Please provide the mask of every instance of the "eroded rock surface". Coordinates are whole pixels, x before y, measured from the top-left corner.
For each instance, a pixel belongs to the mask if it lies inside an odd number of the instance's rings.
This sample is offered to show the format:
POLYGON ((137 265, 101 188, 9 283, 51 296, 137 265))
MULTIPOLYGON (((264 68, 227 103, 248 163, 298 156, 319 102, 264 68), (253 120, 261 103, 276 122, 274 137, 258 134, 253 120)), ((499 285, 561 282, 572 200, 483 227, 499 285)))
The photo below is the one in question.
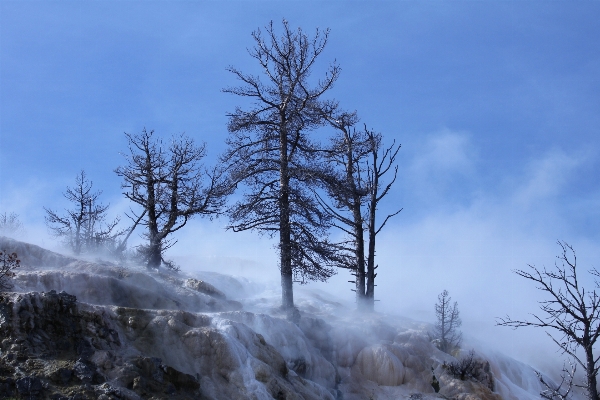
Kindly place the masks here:
POLYGON ((199 279, 166 271, 153 271, 106 262, 94 262, 67 257, 27 244, 0 237, 0 248, 18 252, 24 263, 15 280, 15 293, 0 295, 0 398, 73 400, 82 399, 204 399, 228 400, 263 399, 333 400, 398 399, 538 399, 539 384, 532 369, 504 357, 483 355, 485 373, 483 381, 461 380, 449 375, 443 366, 457 359, 438 350, 429 340, 425 324, 385 315, 355 313, 348 306, 330 299, 324 294, 298 292, 298 320, 290 321, 278 306, 279 298, 235 278, 212 273, 199 279))
POLYGON ((11 294, 0 297, 0 334, 2 338, 0 364, 0 398, 18 397, 32 399, 137 399, 151 392, 155 398, 193 399, 199 396, 199 384, 197 379, 162 363, 159 359, 123 354, 126 347, 121 340, 112 314, 106 310, 79 304, 75 297, 64 292, 51 291, 44 293, 11 294), (116 374, 129 377, 130 381, 120 380, 126 384, 120 385, 108 381, 116 374))
POLYGON ((282 355, 260 335, 242 323, 220 317, 177 310, 149 310, 133 308, 93 306, 77 302, 75 297, 64 292, 49 291, 0 296, 0 332, 2 336, 0 366, 0 398, 15 397, 33 399, 134 399, 142 398, 165 399, 267 399, 271 398, 294 399, 334 399, 333 391, 306 379, 291 371, 282 355))

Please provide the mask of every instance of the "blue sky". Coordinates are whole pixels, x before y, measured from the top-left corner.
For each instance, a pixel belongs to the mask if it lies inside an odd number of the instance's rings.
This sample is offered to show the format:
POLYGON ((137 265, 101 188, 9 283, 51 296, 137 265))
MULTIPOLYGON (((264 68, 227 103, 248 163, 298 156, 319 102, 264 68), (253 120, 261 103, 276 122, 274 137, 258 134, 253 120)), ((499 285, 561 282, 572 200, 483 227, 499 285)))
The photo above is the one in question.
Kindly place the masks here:
MULTIPOLYGON (((209 165, 225 149, 227 113, 243 102, 220 90, 237 82, 226 69, 230 64, 246 72, 259 72, 246 50, 254 44, 249 33, 273 20, 277 28, 283 18, 311 33, 316 28, 331 28, 330 41, 313 75, 317 78, 334 59, 343 70, 329 97, 338 99, 344 108, 357 111, 365 124, 403 145, 399 155, 399 178, 382 211, 405 207, 382 234, 379 248, 381 309, 431 321, 436 295, 446 287, 464 309, 465 329, 494 338, 500 328, 493 328, 493 317, 535 308, 536 291, 509 272, 528 263, 551 266, 558 251, 555 241, 562 238, 574 245, 585 268, 598 265, 600 230, 600 129, 600 2, 482 2, 345 2, 268 2, 164 2, 160 1, 36 2, 0 1, 0 212, 17 212, 25 223, 32 241, 51 246, 43 224, 43 206, 61 209, 67 206, 61 194, 83 168, 116 214, 128 209, 113 170, 122 163, 126 142, 123 132, 139 132, 144 126, 165 137, 182 131, 207 144, 209 165), (489 300, 489 307, 476 307, 482 297, 489 300)), ((201 268, 228 264, 259 268, 267 278, 278 279, 271 243, 252 234, 236 235, 222 230, 226 220, 196 221, 179 234, 180 244, 172 249, 173 256, 191 259, 201 268)), ((342 272, 327 289, 348 297, 347 276, 342 272)), ((516 354, 521 348, 518 340, 504 347, 516 354)))

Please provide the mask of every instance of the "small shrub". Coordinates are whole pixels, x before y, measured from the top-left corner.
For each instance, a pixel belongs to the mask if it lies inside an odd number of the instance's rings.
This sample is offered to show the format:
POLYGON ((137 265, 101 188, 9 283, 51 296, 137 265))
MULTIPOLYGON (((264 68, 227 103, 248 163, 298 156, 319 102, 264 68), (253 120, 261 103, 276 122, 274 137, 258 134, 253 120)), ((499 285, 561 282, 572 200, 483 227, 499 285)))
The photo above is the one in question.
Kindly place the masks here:
POLYGON ((472 349, 468 354, 468 355, 455 362, 448 364, 444 363, 443 367, 454 377, 464 381, 470 379, 481 383, 493 391, 494 389, 494 385, 489 362, 482 360, 477 360, 474 355, 474 351, 472 349))

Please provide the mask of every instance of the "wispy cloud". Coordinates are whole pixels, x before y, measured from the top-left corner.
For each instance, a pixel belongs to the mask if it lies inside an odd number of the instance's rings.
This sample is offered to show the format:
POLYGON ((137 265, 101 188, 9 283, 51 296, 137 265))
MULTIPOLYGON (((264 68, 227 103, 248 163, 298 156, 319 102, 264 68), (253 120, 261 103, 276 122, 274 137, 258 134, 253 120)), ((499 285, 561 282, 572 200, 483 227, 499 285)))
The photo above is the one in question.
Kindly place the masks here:
POLYGON ((437 204, 455 201, 462 202, 466 198, 470 198, 474 189, 473 182, 477 177, 478 154, 471 142, 469 133, 444 129, 437 132, 419 137, 403 147, 401 155, 402 163, 402 187, 398 189, 410 193, 409 201, 416 200, 421 204, 437 204))
POLYGON ((539 158, 530 161, 525 169, 523 178, 513 196, 514 201, 521 206, 530 206, 541 200, 546 199, 560 194, 569 180, 581 165, 587 161, 590 155, 585 153, 581 154, 568 154, 564 151, 555 147, 539 158))
POLYGON ((473 171, 475 163, 475 151, 466 132, 456 132, 446 128, 433 134, 428 135, 423 142, 415 146, 418 153, 414 157, 410 166, 410 172, 421 178, 434 178, 446 176, 453 174, 468 174, 473 171))

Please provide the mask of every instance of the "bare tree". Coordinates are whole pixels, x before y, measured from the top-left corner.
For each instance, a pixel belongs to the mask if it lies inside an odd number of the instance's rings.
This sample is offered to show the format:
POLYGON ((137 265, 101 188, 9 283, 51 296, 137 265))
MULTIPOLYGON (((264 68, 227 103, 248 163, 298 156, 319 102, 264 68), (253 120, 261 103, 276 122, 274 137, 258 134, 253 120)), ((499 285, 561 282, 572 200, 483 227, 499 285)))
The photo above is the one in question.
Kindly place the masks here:
POLYGON ((141 214, 140 214, 135 217, 130 216, 126 212, 126 216, 132 220, 132 225, 125 230, 123 232, 124 237, 120 240, 119 244, 115 247, 114 254, 119 258, 124 258, 124 253, 127 248, 127 242, 132 234, 143 219, 145 217, 147 210, 144 209, 141 214))
POLYGON ((363 209, 368 193, 365 159, 369 154, 369 146, 363 131, 357 130, 353 127, 358 120, 355 113, 347 113, 343 112, 326 118, 336 130, 336 134, 332 137, 330 145, 325 151, 326 168, 320 176, 331 203, 323 199, 315 189, 315 194, 321 205, 333 220, 332 225, 344 233, 346 237, 338 246, 338 266, 351 270, 355 281, 348 281, 355 284, 356 302, 359 309, 363 309, 365 305, 365 282, 366 274, 365 267, 366 263, 365 246, 365 219, 363 209))
POLYGON ((356 302, 359 309, 365 309, 366 268, 365 235, 366 228, 364 207, 370 190, 368 184, 366 159, 370 153, 369 142, 364 131, 355 129, 355 125, 358 120, 356 113, 342 112, 325 117, 336 132, 332 138, 330 144, 324 151, 326 163, 325 168, 319 176, 330 201, 322 197, 315 187, 314 192, 321 206, 332 219, 332 225, 345 234, 345 239, 337 243, 339 254, 337 260, 338 267, 349 269, 356 279, 350 283, 355 283, 356 302))
POLYGON ((153 138, 154 131, 144 129, 141 134, 132 135, 125 133, 129 144, 129 154, 125 154, 127 165, 116 169, 116 174, 123 178, 124 196, 141 207, 142 211, 138 213, 132 211, 131 217, 135 225, 139 224, 147 227, 146 237, 149 243, 141 248, 149 268, 159 268, 162 261, 167 267, 173 264, 162 259, 164 251, 174 243, 168 241, 167 237, 185 226, 189 219, 197 215, 207 216, 211 218, 219 214, 229 190, 228 186, 217 169, 208 172, 200 163, 205 154, 205 143, 197 147, 193 140, 183 134, 172 137, 170 144, 166 147, 161 140, 153 138))
POLYGON ((61 215, 51 209, 43 208, 46 212, 45 220, 48 227, 53 235, 63 239, 76 254, 100 250, 103 246, 114 245, 116 240, 123 232, 117 229, 119 218, 106 222, 106 214, 109 206, 98 202, 101 191, 92 192, 93 183, 87 177, 83 169, 76 177, 74 188, 68 187, 63 196, 73 204, 73 209, 66 210, 66 214, 61 215))
POLYGON ((326 239, 328 225, 327 216, 320 208, 309 187, 316 184, 315 169, 319 161, 315 144, 309 137, 308 132, 324 123, 322 116, 325 109, 335 109, 336 103, 322 101, 321 97, 332 87, 339 74, 339 66, 332 64, 323 78, 315 86, 310 86, 308 79, 316 60, 325 48, 329 33, 317 31, 312 40, 300 29, 292 30, 284 19, 281 38, 275 33, 272 22, 266 27, 264 36, 260 29, 252 33, 256 45, 249 53, 259 64, 263 73, 260 77, 246 74, 233 67, 228 68, 241 82, 243 86, 224 89, 224 91, 252 100, 254 105, 245 111, 238 107, 229 117, 228 149, 222 158, 223 162, 232 167, 231 178, 247 188, 243 198, 229 209, 231 224, 229 228, 235 231, 253 230, 279 236, 278 247, 282 289, 282 307, 289 310, 293 310, 293 281, 325 280, 334 273, 328 260, 336 252, 326 239))
POLYGON ((13 287, 11 280, 15 275, 14 269, 18 268, 20 265, 20 261, 17 257, 17 253, 8 253, 5 251, 0 251, 0 292, 7 291, 13 287))
POLYGON ((376 236, 391 217, 399 213, 401 209, 387 216, 381 226, 376 226, 377 205, 389 191, 396 178, 397 170, 395 159, 400 146, 393 145, 381 153, 381 135, 369 130, 366 126, 361 130, 354 128, 358 120, 356 113, 339 112, 324 116, 336 132, 328 148, 324 150, 327 167, 320 176, 331 202, 326 201, 315 191, 321 205, 333 220, 333 226, 345 233, 346 237, 338 246, 342 255, 337 258, 338 266, 350 269, 355 277, 355 290, 358 309, 372 311, 374 307, 375 252, 376 236), (395 175, 388 184, 382 187, 381 179, 393 166, 395 175), (368 237, 369 246, 365 249, 365 241, 368 237))
POLYGON ((0 234, 18 234, 23 232, 24 228, 22 223, 19 218, 18 214, 12 212, 8 215, 5 211, 4 213, 0 213, 0 234))
POLYGON ((545 389, 540 392, 540 396, 544 399, 551 400, 565 400, 569 399, 572 390, 574 386, 574 378, 576 371, 576 364, 570 362, 570 368, 567 368, 564 364, 561 376, 561 381, 559 384, 549 381, 540 372, 536 371, 535 372, 540 382, 544 387, 545 389))
MULTIPOLYGON (((598 400, 597 378, 599 367, 598 362, 599 358, 594 355, 594 347, 600 334, 600 293, 595 290, 591 291, 586 290, 579 282, 577 272, 577 259, 574 249, 567 243, 563 241, 557 241, 562 251, 557 258, 560 263, 556 262, 553 270, 544 269, 540 271, 535 266, 529 265, 531 271, 515 270, 516 274, 537 284, 537 288, 543 292, 549 299, 540 302, 541 316, 533 314, 533 320, 514 320, 508 317, 498 319, 497 325, 513 327, 532 327, 547 328, 558 333, 559 338, 547 332, 550 337, 563 352, 568 354, 582 367, 586 377, 586 387, 588 399, 593 400, 598 400), (578 350, 584 352, 578 354, 578 350)), ((589 271, 593 276, 600 277, 600 272, 595 268, 589 271)))
POLYGON ((432 338, 435 339, 437 347, 441 350, 447 353, 451 353, 459 347, 462 340, 462 334, 458 329, 462 323, 459 313, 457 302, 451 303, 451 297, 446 289, 438 297, 438 301, 435 305, 435 312, 437 320, 434 326, 433 332, 431 334, 432 338))
POLYGON ((374 306, 375 279, 377 275, 374 271, 379 267, 375 264, 376 246, 376 237, 387 223, 389 219, 401 212, 402 208, 386 216, 381 224, 377 226, 377 210, 380 202, 389 192, 397 177, 398 167, 395 162, 397 154, 400 149, 401 145, 396 145, 394 141, 390 147, 382 148, 382 135, 364 127, 368 138, 371 159, 368 171, 369 176, 368 185, 370 190, 368 204, 368 216, 367 220, 368 234, 368 251, 366 285, 366 304, 368 309, 373 310, 374 306), (382 180, 391 169, 393 172, 393 177, 385 184, 382 180))

